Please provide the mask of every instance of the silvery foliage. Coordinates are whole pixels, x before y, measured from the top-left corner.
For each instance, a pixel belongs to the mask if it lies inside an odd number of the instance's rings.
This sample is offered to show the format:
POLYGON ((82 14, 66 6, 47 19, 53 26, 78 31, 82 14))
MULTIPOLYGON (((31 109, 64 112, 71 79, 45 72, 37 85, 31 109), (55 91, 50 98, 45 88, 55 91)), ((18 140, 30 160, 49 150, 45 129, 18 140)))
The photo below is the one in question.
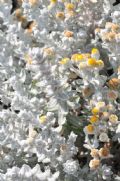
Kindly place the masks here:
POLYGON ((8 169, 6 174, 0 174, 1 181, 11 181, 15 180, 20 181, 24 181, 28 180, 33 181, 40 181, 38 180, 45 181, 43 180, 53 181, 57 179, 59 175, 59 172, 57 172, 53 174, 51 173, 50 169, 46 167, 45 170, 46 171, 42 171, 38 163, 34 168, 31 169, 29 165, 25 164, 20 168, 19 168, 15 166, 11 168, 8 169))
MULTIPOLYGON (((38 0, 38 4, 33 9, 30 5, 27 0, 23 2, 22 6, 23 12, 29 21, 34 20, 38 23, 31 36, 22 29, 20 23, 14 20, 15 14, 10 13, 12 6, 11 0, 2 0, 0 3, 0 83, 0 98, 2 103, 6 105, 11 105, 6 111, 1 105, 0 110, 0 168, 1 172, 0 177, 0 181, 44 181, 67 180, 77 180, 82 181, 87 180, 91 180, 93 174, 91 173, 87 175, 88 167, 80 168, 78 161, 72 158, 77 154, 78 148, 74 145, 77 136, 72 131, 67 139, 61 135, 62 126, 66 121, 66 116, 71 108, 77 108, 79 100, 76 91, 72 90, 71 84, 68 83, 68 77, 66 69, 58 66, 58 60, 64 57, 68 57, 73 53, 79 50, 82 52, 87 51, 93 44, 98 45, 97 39, 94 43, 91 38, 94 28, 98 25, 102 27, 106 21, 112 8, 111 3, 107 0, 101 0, 94 4, 89 0, 74 1, 80 8, 78 8, 78 17, 66 18, 63 24, 55 20, 54 13, 55 12, 64 8, 60 0, 59 4, 48 10, 49 1, 45 0, 38 0), (70 40, 65 38, 62 33, 65 28, 74 31, 74 37, 70 40), (43 50, 48 47, 52 47, 55 53, 53 56, 47 56, 43 50), (32 57, 33 61, 32 65, 25 62, 24 57, 27 52, 32 57), (39 116, 44 114, 46 114, 47 120, 43 125, 39 121, 39 116), (57 121, 58 127, 53 127, 57 121), (15 111, 19 111, 17 115, 15 111), (36 45, 34 47, 34 41, 36 45)), ((112 55, 118 60, 119 51, 118 46, 106 44, 104 45, 108 50, 112 50, 112 55)), ((111 16, 113 22, 119 23, 119 12, 114 11, 111 16)), ((105 167, 103 171, 104 178, 110 178, 111 173, 110 169, 105 167)))

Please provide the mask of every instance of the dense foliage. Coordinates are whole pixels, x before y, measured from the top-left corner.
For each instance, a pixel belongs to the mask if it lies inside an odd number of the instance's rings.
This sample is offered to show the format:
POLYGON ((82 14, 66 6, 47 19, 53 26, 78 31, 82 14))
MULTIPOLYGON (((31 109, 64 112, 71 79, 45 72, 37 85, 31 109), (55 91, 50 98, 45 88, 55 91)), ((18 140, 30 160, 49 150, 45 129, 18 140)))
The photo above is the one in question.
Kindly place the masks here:
POLYGON ((109 0, 0 0, 0 181, 100 181, 104 180, 109 181, 120 181, 120 111, 120 20, 119 1, 113 2, 109 0))

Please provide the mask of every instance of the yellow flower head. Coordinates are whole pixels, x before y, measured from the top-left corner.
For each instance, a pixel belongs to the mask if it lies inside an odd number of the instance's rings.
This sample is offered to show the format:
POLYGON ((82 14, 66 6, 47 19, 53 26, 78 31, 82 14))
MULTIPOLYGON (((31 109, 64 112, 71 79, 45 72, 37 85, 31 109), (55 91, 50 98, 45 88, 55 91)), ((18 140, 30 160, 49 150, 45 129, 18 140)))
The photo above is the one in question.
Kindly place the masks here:
POLYGON ((97 60, 97 62, 96 62, 98 67, 104 67, 104 62, 101 60, 97 60))
POLYGON ((48 118, 44 115, 39 117, 39 121, 42 125, 43 124, 46 122, 46 118, 48 118))
POLYGON ((88 124, 90 125, 86 126, 86 130, 88 134, 94 134, 94 126, 92 124, 88 124))
POLYGON ((59 19, 64 20, 65 17, 64 12, 57 12, 56 14, 56 18, 59 19))
POLYGON ((57 0, 50 0, 50 3, 56 4, 57 2, 57 0))
POLYGON ((97 48, 93 48, 91 51, 92 55, 93 54, 99 53, 99 50, 97 48))
POLYGON ((91 112, 92 112, 93 115, 95 115, 99 113, 99 109, 96 107, 94 107, 91 112))
POLYGON ((87 62, 89 66, 94 67, 98 66, 97 65, 97 62, 95 58, 89 58, 87 62))
POLYGON ((50 0, 50 4, 48 6, 49 11, 51 9, 56 5, 57 1, 58 0, 50 0))
POLYGON ((69 63, 67 62, 71 59, 67 58, 63 58, 59 63, 63 65, 69 63))
POLYGON ((99 59, 100 55, 99 50, 97 48, 93 48, 91 51, 91 57, 94 58, 99 59))
POLYGON ((73 11, 75 7, 73 3, 66 3, 65 6, 66 10, 71 11, 73 11))
POLYGON ((80 61, 84 60, 84 58, 82 54, 73 54, 71 58, 71 60, 76 61, 80 61))
POLYGON ((98 121, 99 117, 97 115, 93 115, 92 117, 91 115, 90 121, 92 124, 96 123, 98 121))

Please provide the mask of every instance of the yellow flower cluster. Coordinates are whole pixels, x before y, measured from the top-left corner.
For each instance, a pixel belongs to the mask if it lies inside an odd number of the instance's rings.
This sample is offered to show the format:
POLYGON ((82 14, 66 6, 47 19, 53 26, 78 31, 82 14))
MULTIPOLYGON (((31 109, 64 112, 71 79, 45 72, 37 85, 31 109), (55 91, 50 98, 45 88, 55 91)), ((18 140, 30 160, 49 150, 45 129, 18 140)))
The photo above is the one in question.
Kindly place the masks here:
POLYGON ((101 107, 102 109, 105 105, 105 103, 103 102, 98 102, 95 107, 93 107, 91 111, 92 115, 89 120, 89 121, 91 124, 90 123, 87 127, 86 125, 85 131, 86 129, 87 134, 94 134, 94 128, 95 130, 94 124, 96 124, 99 120, 99 114, 101 110, 101 107))
POLYGON ((84 56, 83 55, 78 53, 79 54, 74 54, 71 56, 71 60, 76 61, 80 61, 84 60, 84 56))
POLYGON ((91 124, 93 124, 97 123, 100 118, 102 118, 102 120, 109 120, 109 124, 110 122, 113 126, 114 125, 118 123, 118 116, 114 113, 115 109, 115 107, 111 104, 109 104, 105 105, 105 102, 99 101, 101 102, 97 102, 96 104, 97 105, 93 107, 91 111, 93 115, 91 116, 89 121, 90 121, 91 124))
POLYGON ((46 122, 46 118, 48 118, 44 115, 39 117, 39 121, 42 125, 43 124, 46 122))
POLYGON ((93 48, 91 52, 93 54, 99 53, 99 50, 97 48, 93 48))
POLYGON ((91 115, 90 121, 93 125, 95 123, 99 120, 99 116, 97 115, 93 115, 92 117, 91 115))
POLYGON ((105 108, 105 102, 103 101, 99 101, 99 103, 98 101, 94 107, 93 107, 91 111, 93 115, 95 115, 99 113, 101 111, 102 111, 103 108, 105 108))
POLYGON ((74 11, 75 7, 76 6, 72 3, 65 3, 65 7, 67 11, 74 11))
POLYGON ((97 60, 94 58, 89 58, 87 63, 88 63, 89 66, 93 67, 97 67, 102 66, 103 68, 104 64, 102 60, 97 60))
POLYGON ((87 134, 94 134, 94 126, 91 124, 87 125, 85 128, 85 132, 86 130, 87 134))
MULTIPOLYGON (((63 0, 61 1, 64 3, 64 7, 65 7, 64 11, 60 12, 59 11, 55 13, 57 14, 55 15, 57 19, 62 20, 64 20, 66 17, 67 19, 75 16, 76 14, 75 10, 76 8, 74 3, 66 2, 63 0)), ((57 0, 50 0, 50 5, 49 3, 48 9, 51 9, 53 6, 57 4, 57 0)))
MULTIPOLYGON (((104 67, 104 62, 102 60, 98 59, 100 56, 99 50, 97 48, 93 48, 91 51, 91 53, 82 53, 84 54, 80 53, 76 53, 71 56, 71 60, 73 63, 77 63, 77 64, 80 69, 87 68, 100 68, 104 67)), ((70 37, 74 35, 70 33, 72 33, 73 32, 66 32, 66 36, 70 37)))
POLYGON ((99 101, 101 102, 97 102, 96 104, 97 105, 93 107, 91 111, 92 115, 89 120, 89 121, 91 124, 90 123, 87 127, 86 125, 85 131, 86 129, 87 134, 94 134, 94 129, 97 122, 98 124, 98 122, 100 118, 100 112, 101 114, 105 107, 105 102, 99 101))
POLYGON ((94 115, 98 114, 100 110, 96 107, 93 107, 92 111, 91 111, 93 115, 94 115))

